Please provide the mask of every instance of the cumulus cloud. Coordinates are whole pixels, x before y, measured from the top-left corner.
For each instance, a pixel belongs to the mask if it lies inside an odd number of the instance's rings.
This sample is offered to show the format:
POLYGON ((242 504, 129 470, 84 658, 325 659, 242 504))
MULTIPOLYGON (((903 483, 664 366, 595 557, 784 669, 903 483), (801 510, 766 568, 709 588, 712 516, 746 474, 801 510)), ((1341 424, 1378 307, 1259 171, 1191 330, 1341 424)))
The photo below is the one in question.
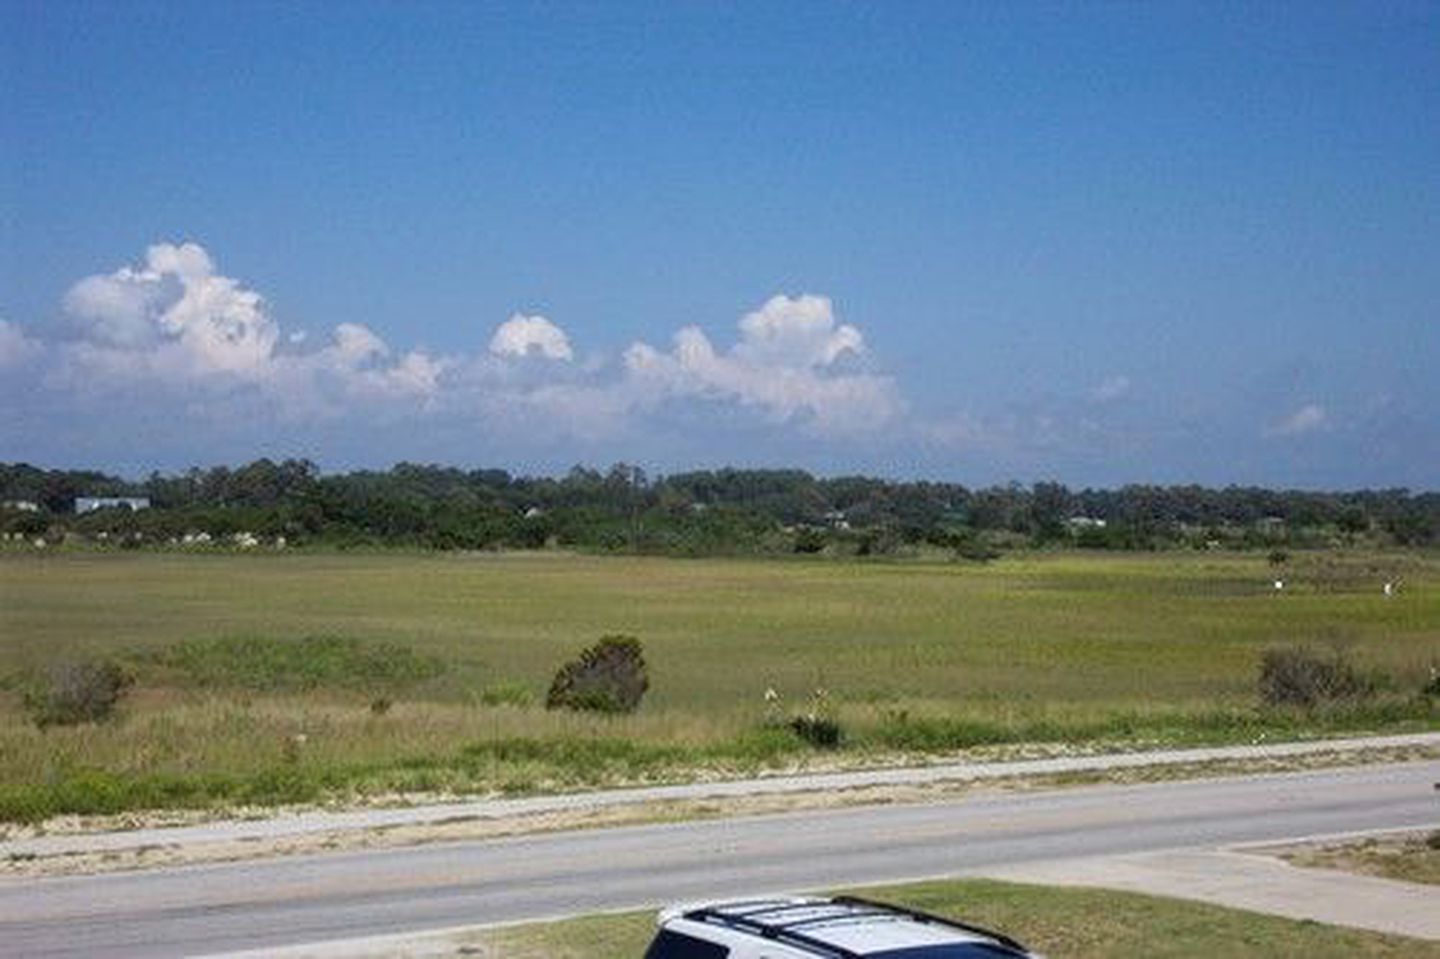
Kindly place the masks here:
POLYGON ((20 367, 34 360, 43 350, 41 343, 27 336, 19 326, 0 319, 0 369, 6 369, 20 367))
POLYGON ((160 343, 178 343, 199 372, 223 371, 244 375, 258 374, 273 352, 280 333, 259 295, 241 286, 236 280, 217 274, 208 253, 196 243, 153 245, 147 252, 144 267, 124 267, 108 275, 89 276, 75 284, 67 293, 63 304, 87 341, 123 349, 140 349, 160 343))
POLYGON ((567 331, 545 316, 514 313, 474 350, 448 355, 393 347, 375 328, 350 320, 312 331, 284 329, 258 291, 223 272, 207 250, 195 242, 150 246, 140 261, 74 282, 62 300, 64 323, 48 342, 30 339, 20 327, 0 321, 0 368, 22 367, 46 393, 47 410, 69 406, 68 418, 97 425, 111 412, 128 422, 158 414, 168 422, 201 424, 207 435, 227 427, 237 435, 267 435, 280 423, 316 427, 348 418, 357 429, 415 418, 450 435, 503 436, 533 443, 653 434, 677 423, 720 422, 742 409, 773 430, 794 429, 819 437, 861 433, 895 422, 904 406, 893 380, 872 370, 860 329, 837 320, 833 303, 823 295, 775 296, 737 318, 733 342, 719 344, 697 326, 679 328, 666 348, 635 341, 619 358, 594 351, 581 363, 567 331))
POLYGON ((341 323, 334 328, 326 344, 304 351, 307 336, 298 332, 285 337, 261 295, 219 272, 207 251, 197 243, 151 245, 142 264, 84 278, 72 286, 62 301, 72 339, 61 345, 51 383, 88 394, 116 389, 199 391, 206 395, 246 388, 281 406, 288 416, 343 413, 351 399, 372 397, 433 397, 448 362, 417 350, 396 356, 382 338, 360 323, 341 323))
POLYGON ((829 298, 808 295, 792 298, 778 295, 739 321, 740 339, 730 350, 718 350, 699 327, 685 327, 676 334, 670 351, 665 352, 645 343, 634 343, 623 355, 627 373, 641 388, 659 396, 693 397, 715 401, 730 401, 761 410, 779 422, 800 418, 821 432, 851 432, 871 430, 888 423, 900 413, 902 405, 892 380, 876 374, 834 369, 841 357, 864 354, 863 338, 856 327, 836 324, 829 298))
POLYGON ((1307 403, 1268 429, 1265 434, 1272 436, 1299 436, 1325 429, 1329 426, 1329 418, 1323 406, 1315 403, 1307 403))
POLYGON ((794 298, 777 294, 759 309, 744 316, 739 323, 742 339, 735 349, 736 356, 756 366, 824 367, 833 363, 844 353, 861 354, 864 350, 863 338, 855 326, 836 325, 831 299, 822 296, 804 295, 794 298))
POLYGON ((567 335, 561 328, 543 316, 516 313, 497 328, 489 344, 490 352, 498 356, 524 357, 534 354, 546 359, 569 361, 573 359, 574 354, 567 335))

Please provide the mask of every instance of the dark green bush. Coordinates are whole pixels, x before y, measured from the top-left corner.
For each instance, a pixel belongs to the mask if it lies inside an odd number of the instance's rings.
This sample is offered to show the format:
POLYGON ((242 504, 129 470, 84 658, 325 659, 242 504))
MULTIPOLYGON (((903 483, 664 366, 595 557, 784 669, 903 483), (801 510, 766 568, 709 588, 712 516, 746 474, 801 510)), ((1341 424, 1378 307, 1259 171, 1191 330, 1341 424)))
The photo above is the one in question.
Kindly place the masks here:
POLYGON ((566 663, 557 671, 547 696, 546 707, 610 713, 629 713, 636 709, 649 686, 648 673, 641 644, 635 637, 622 635, 604 636, 594 645, 582 651, 579 658, 566 663))
POLYGON ((830 717, 807 715, 798 715, 791 718, 788 724, 789 729, 801 740, 814 747, 822 749, 838 748, 843 742, 843 731, 838 721, 830 717))
POLYGON ((1262 704, 1271 707, 1298 707, 1309 709, 1365 698, 1373 692, 1373 683, 1359 672, 1340 648, 1323 651, 1308 647, 1293 646, 1268 649, 1262 654, 1259 676, 1259 693, 1262 704))
POLYGON ((119 702, 133 683, 133 678, 121 665, 109 660, 93 660, 59 664, 51 667, 43 678, 24 694, 24 705, 32 720, 42 729, 52 726, 104 721, 112 717, 119 702))
POLYGON ((979 540, 970 540, 957 547, 955 551, 956 559, 980 563, 988 563, 1001 557, 1002 553, 992 546, 979 540))

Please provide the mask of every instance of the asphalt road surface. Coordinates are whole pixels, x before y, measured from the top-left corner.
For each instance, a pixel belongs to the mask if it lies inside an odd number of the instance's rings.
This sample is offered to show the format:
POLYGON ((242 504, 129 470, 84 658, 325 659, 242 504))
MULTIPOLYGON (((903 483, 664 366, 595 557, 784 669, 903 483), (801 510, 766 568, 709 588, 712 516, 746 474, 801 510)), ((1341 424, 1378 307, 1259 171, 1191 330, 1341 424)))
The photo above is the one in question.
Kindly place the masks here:
POLYGON ((0 882, 0 956, 163 956, 200 954, 578 913, 767 891, 802 890, 947 875, 977 874, 1018 863, 1276 840, 1353 831, 1440 826, 1440 768, 1434 763, 1412 763, 1299 773, 1132 786, 1104 786, 974 797, 927 805, 862 808, 580 832, 102 876, 0 882))

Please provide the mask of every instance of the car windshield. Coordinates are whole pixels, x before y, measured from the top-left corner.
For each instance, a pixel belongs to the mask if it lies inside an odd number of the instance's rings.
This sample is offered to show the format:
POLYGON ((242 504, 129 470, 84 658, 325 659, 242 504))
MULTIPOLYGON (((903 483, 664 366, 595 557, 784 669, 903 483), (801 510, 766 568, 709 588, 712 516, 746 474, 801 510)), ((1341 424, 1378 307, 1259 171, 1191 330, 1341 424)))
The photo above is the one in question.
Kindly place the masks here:
POLYGON ((1002 959, 1014 959, 1025 954, 999 944, 982 942, 935 945, 897 949, 867 955, 867 959, 1002 959))

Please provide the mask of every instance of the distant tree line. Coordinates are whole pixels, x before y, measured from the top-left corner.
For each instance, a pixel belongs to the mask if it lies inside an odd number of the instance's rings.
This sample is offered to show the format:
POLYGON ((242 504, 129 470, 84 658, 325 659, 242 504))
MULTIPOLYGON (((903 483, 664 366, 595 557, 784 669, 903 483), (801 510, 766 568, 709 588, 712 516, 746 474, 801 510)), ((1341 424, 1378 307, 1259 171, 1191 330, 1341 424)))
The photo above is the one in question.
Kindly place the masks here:
POLYGON ((397 546, 444 549, 533 549, 547 546, 684 555, 825 552, 874 556, 934 546, 981 559, 1005 548, 1052 545, 1104 549, 1300 547, 1356 543, 1432 546, 1440 537, 1440 493, 1400 489, 1326 492, 1227 487, 1129 485, 1113 490, 1074 489, 1052 482, 971 489, 959 484, 850 476, 824 479, 800 470, 720 469, 651 477, 638 467, 618 463, 605 472, 577 466, 561 477, 519 477, 500 469, 463 469, 401 462, 388 470, 323 475, 309 460, 259 460, 236 468, 216 467, 129 481, 95 471, 48 470, 25 464, 0 464, 0 529, 8 540, 85 541, 127 546, 235 542, 344 547, 397 546), (76 516, 73 501, 80 496, 146 496, 153 508, 136 512, 114 507, 76 516))

